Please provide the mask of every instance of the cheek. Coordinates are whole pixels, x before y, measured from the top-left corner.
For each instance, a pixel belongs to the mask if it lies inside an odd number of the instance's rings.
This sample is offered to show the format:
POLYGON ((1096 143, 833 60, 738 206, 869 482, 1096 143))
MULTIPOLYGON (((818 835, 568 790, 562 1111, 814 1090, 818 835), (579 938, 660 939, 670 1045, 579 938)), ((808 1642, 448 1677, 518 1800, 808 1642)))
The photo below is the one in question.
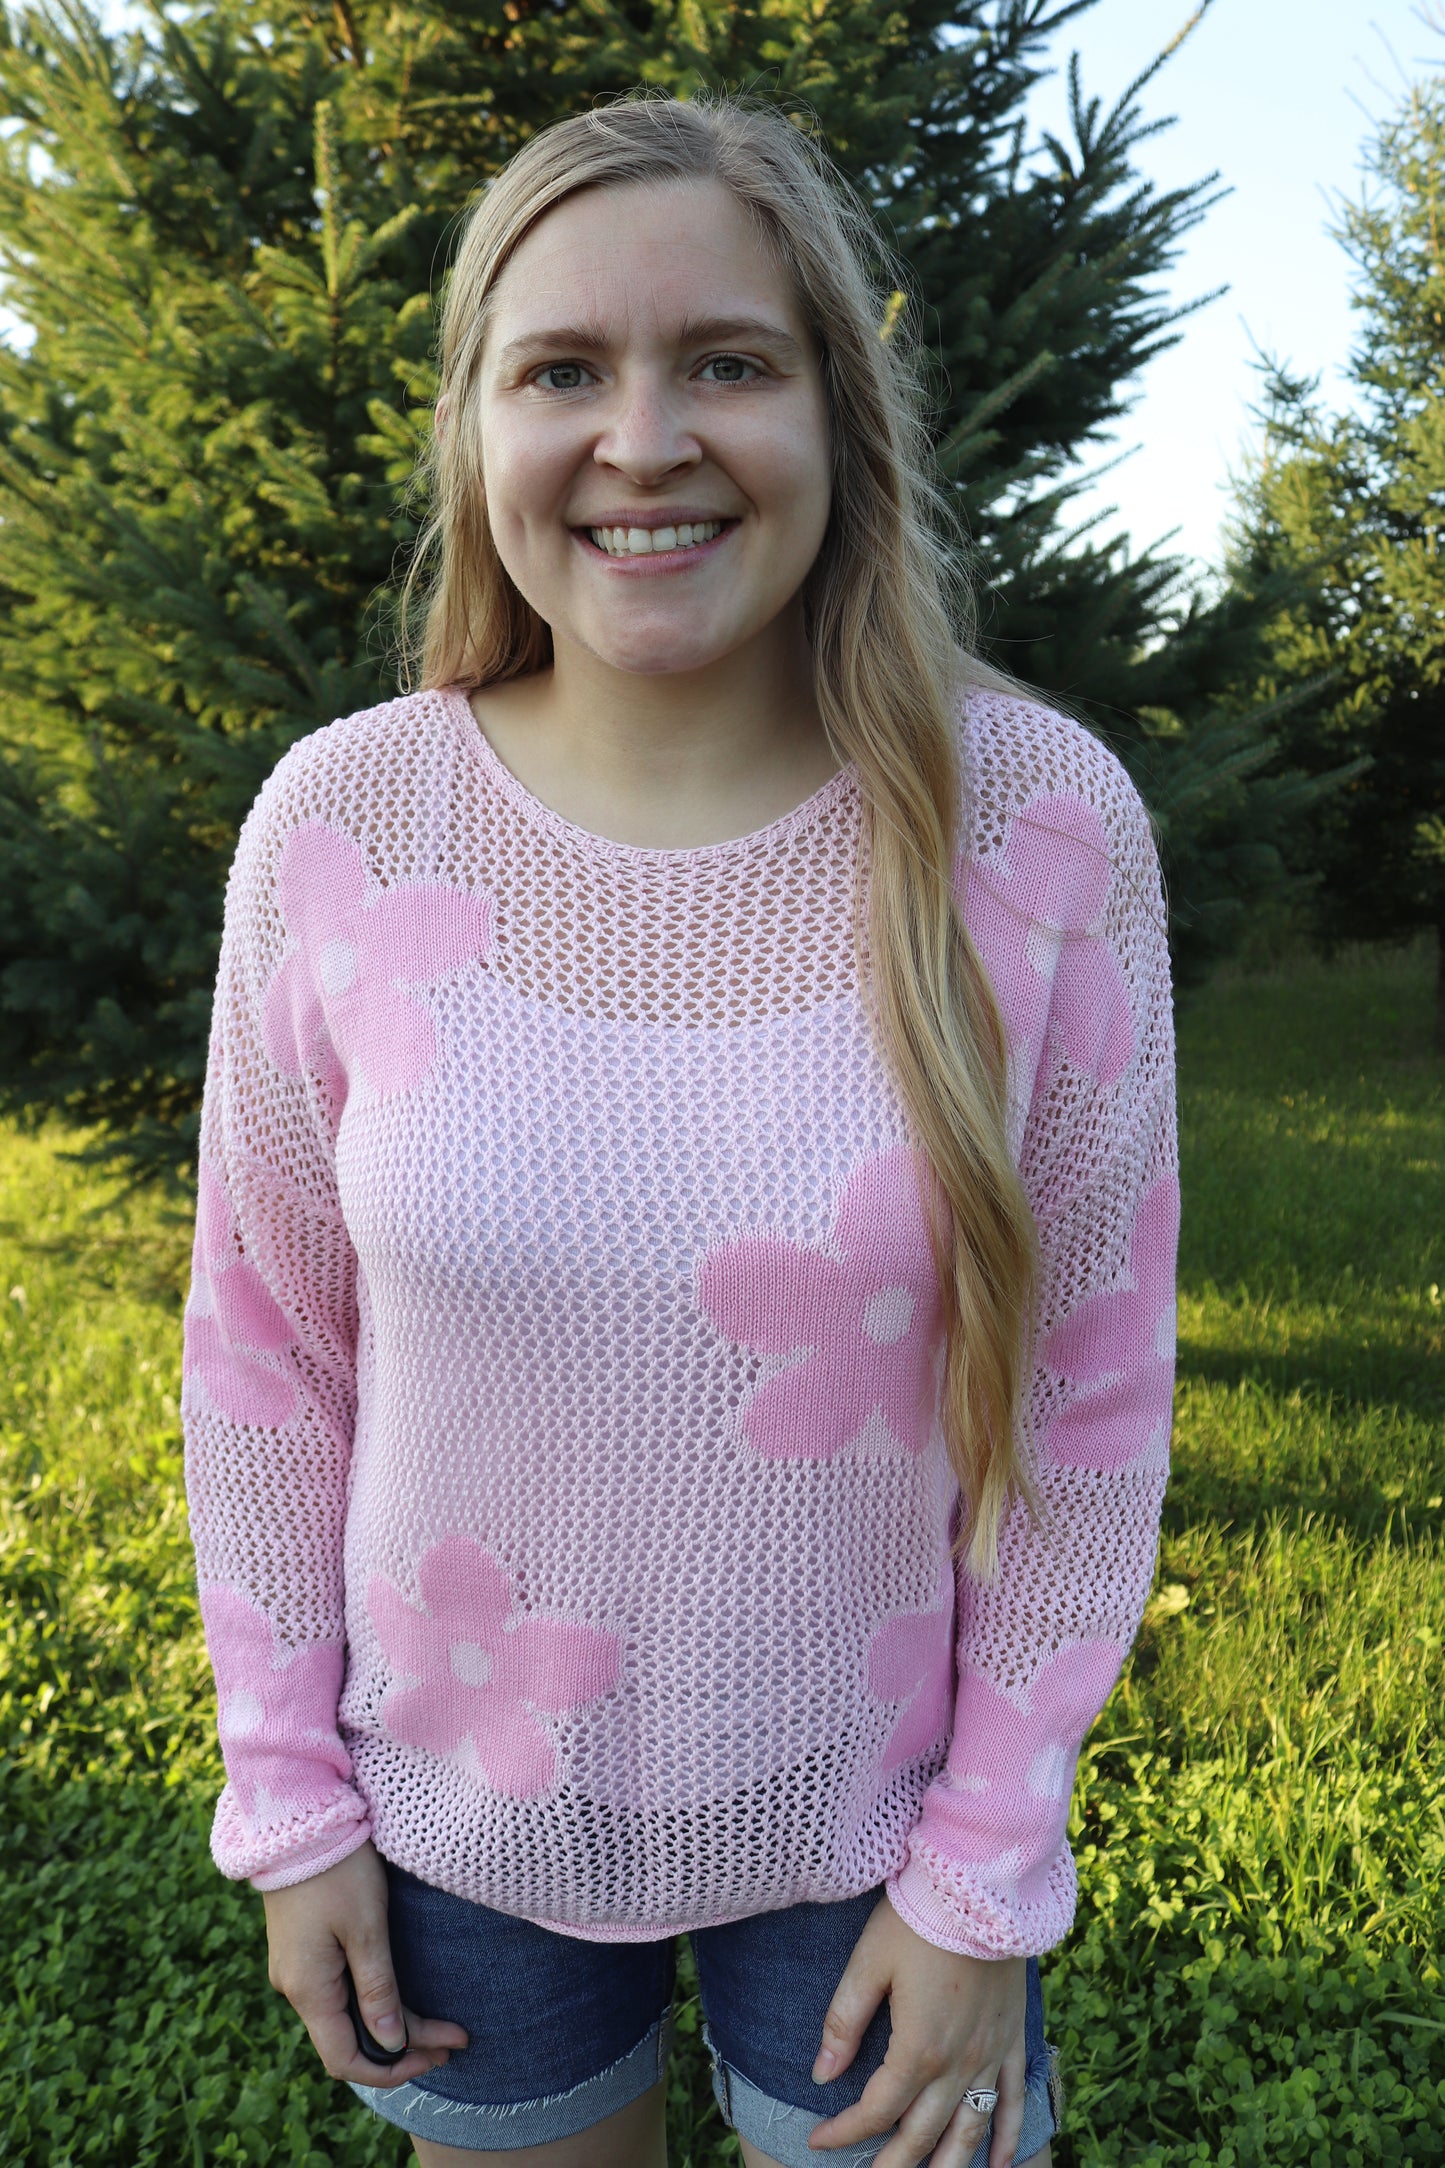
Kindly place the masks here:
POLYGON ((785 516, 781 532, 795 548, 816 547, 826 525, 832 501, 832 465, 826 413, 821 407, 817 411, 796 416, 766 444, 760 446, 756 469, 760 494, 773 509, 785 516))
POLYGON ((483 473, 489 516, 500 547, 508 536, 522 543, 535 543, 537 527, 555 520, 576 460, 554 432, 542 436, 504 420, 487 429, 483 442, 483 473))

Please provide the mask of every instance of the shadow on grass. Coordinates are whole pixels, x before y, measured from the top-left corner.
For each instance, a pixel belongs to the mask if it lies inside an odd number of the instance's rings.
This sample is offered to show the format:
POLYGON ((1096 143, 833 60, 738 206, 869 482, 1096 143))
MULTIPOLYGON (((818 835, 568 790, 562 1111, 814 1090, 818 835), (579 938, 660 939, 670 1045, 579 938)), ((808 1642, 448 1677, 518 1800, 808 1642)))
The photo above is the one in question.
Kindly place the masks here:
POLYGON ((1176 1374, 1180 1384, 1195 1383, 1235 1391, 1251 1385, 1283 1402, 1302 1397, 1317 1405, 1331 1423, 1354 1424, 1375 1420, 1388 1411, 1402 1409, 1433 1422, 1445 1414, 1445 1361, 1427 1348, 1385 1343, 1372 1346, 1342 1334, 1337 1340, 1319 1339, 1304 1347, 1271 1355, 1254 1348, 1196 1347, 1180 1342, 1176 1374))
POLYGON ((137 1229, 119 1234, 100 1234, 81 1226, 52 1237, 37 1236, 29 1224, 0 1219, 0 1238, 21 1260, 32 1257, 62 1269, 77 1286, 95 1293, 127 1296, 139 1302, 160 1302, 178 1310, 183 1306, 189 1267, 190 1229, 177 1218, 175 1225, 163 1225, 159 1231, 137 1229))

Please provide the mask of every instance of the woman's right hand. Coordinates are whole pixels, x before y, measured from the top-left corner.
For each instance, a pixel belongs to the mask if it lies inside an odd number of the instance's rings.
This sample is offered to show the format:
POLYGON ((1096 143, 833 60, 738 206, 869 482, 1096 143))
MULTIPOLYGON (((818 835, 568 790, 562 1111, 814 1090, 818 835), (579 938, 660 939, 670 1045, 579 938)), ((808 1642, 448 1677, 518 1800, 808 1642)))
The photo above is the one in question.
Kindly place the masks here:
POLYGON ((460 2025, 403 2011, 394 1977, 387 1927, 387 1885, 384 1865, 369 1839, 335 1866, 290 1887, 263 1893, 268 1934, 270 1983, 296 2009, 329 2075, 384 2090, 395 2087, 446 2063, 450 2048, 465 2048, 469 2037, 460 2025), (347 2005, 346 1969, 349 1964, 366 2029, 388 2049, 410 2042, 406 2054, 392 2066, 376 2063, 362 2056, 347 2005))

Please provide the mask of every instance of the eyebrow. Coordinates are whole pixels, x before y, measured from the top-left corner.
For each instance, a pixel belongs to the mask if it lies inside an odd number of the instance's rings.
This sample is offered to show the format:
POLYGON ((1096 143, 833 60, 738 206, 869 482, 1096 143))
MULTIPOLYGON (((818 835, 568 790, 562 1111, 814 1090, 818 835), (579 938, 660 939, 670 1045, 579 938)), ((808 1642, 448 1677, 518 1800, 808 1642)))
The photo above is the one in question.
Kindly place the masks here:
MULTIPOLYGON (((805 359, 804 348, 781 326, 767 319, 745 316, 707 318, 686 317, 678 328, 678 343, 685 346, 743 341, 764 343, 793 365, 801 365, 805 359)), ((498 360, 502 365, 539 350, 567 350, 584 353, 605 352, 612 342, 603 327, 596 324, 576 323, 527 333, 507 343, 500 351, 498 360)))

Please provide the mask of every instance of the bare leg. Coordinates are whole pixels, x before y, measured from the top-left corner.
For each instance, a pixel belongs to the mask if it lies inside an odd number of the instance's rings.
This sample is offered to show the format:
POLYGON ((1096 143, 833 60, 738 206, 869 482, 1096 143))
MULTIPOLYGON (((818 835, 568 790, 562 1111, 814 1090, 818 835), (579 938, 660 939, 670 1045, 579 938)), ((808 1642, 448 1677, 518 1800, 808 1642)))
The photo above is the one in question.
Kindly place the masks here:
POLYGON ((413 2138, 415 2153, 422 2168, 667 2168, 665 2117, 665 2081, 659 2080, 651 2089, 629 2105, 574 2136, 516 2150, 474 2150, 413 2138))

